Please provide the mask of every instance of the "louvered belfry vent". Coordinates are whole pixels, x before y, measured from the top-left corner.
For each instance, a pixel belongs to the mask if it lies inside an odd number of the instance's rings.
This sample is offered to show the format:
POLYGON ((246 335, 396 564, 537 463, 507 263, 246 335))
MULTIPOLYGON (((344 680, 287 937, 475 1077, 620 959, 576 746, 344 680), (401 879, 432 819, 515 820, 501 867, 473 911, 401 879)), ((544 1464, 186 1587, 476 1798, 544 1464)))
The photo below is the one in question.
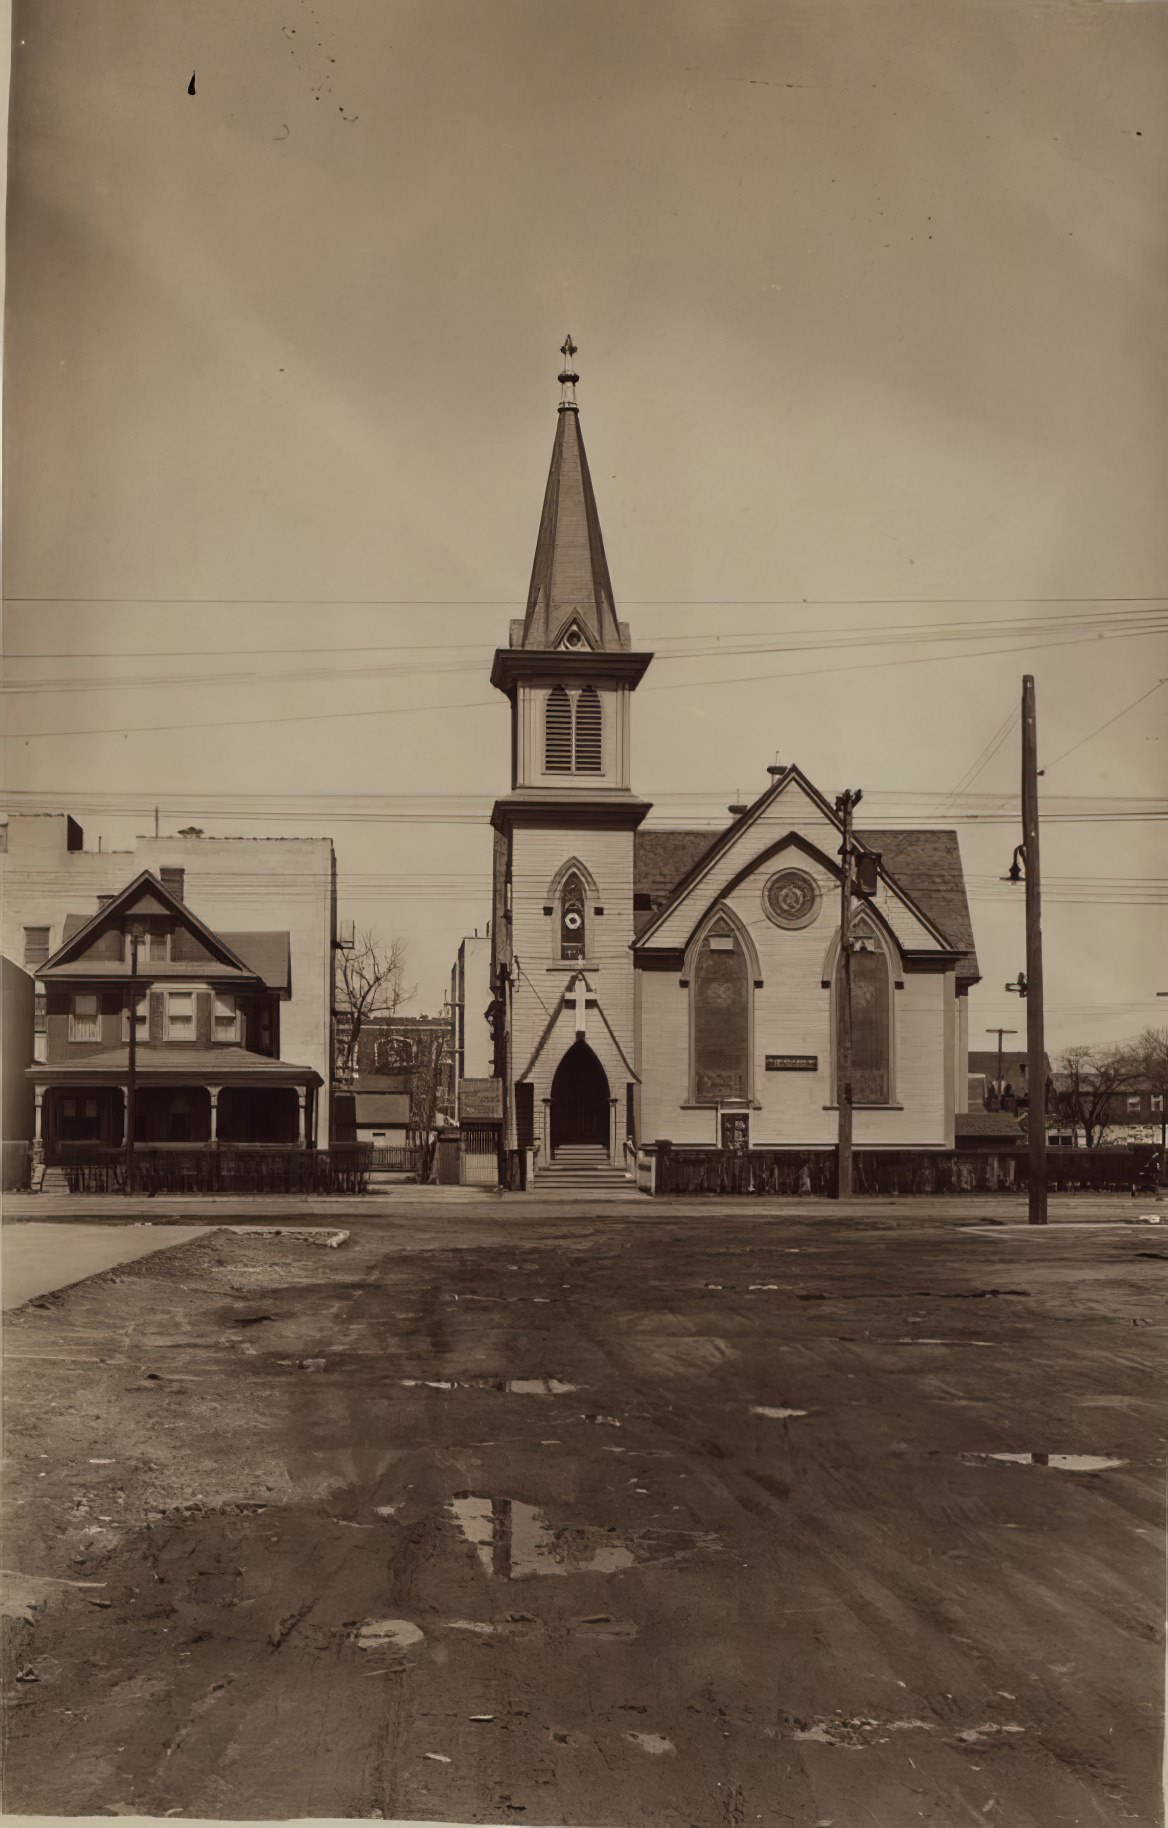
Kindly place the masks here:
POLYGON ((572 772, 572 708, 568 694, 562 686, 555 686, 548 695, 545 724, 545 772, 568 773, 572 772))
POLYGON ((600 773, 602 769, 602 712, 600 699, 595 687, 585 686, 579 695, 576 706, 575 733, 575 771, 581 773, 600 773))

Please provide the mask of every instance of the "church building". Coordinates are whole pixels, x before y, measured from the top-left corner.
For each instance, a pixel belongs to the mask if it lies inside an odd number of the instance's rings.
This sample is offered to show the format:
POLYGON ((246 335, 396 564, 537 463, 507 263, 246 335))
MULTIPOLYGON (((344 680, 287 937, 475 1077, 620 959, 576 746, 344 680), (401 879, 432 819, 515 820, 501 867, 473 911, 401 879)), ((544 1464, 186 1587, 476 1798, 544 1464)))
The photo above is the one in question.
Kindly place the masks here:
MULTIPOLYGON (((509 645, 496 651, 491 679, 512 706, 511 790, 493 809, 495 1073, 504 1080, 505 1146, 517 1181, 569 1173, 622 1174, 629 1148, 667 1139, 676 1148, 829 1149, 837 1135, 836 1043, 841 980, 841 819, 830 801, 795 764, 770 767, 767 787, 720 832, 644 828, 651 806, 632 789, 632 698, 652 659, 618 617, 581 431, 568 338, 555 437, 525 617, 511 624, 509 645)), ((948 831, 861 830, 853 834, 867 889, 851 913, 854 1138, 857 1148, 953 1149, 956 1114, 966 1108, 967 996, 978 971, 956 836, 948 831)))

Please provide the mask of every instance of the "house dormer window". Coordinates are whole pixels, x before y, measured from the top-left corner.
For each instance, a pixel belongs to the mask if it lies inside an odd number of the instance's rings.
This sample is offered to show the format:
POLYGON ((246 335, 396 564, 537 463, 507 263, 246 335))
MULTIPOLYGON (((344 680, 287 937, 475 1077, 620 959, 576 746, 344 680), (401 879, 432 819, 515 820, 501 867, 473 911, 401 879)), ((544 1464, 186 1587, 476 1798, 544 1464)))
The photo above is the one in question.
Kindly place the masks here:
POLYGON ((588 685, 571 695, 562 685, 556 685, 548 694, 545 712, 544 768, 546 773, 601 773, 603 769, 603 714, 600 696, 595 687, 588 685))

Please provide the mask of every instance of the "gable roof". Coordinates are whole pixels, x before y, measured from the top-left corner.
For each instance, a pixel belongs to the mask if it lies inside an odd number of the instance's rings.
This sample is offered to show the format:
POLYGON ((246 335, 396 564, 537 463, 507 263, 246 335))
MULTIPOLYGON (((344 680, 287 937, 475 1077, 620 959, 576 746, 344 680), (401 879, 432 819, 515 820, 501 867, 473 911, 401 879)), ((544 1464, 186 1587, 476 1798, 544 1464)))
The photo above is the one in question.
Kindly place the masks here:
MULTIPOLYGON (((958 983, 973 984, 980 980, 957 834, 950 830, 857 830, 855 836, 865 848, 881 854, 881 867, 891 884, 960 955, 955 969, 958 983)), ((707 860, 730 845, 740 828, 790 781, 795 779, 829 818, 837 822, 833 807, 793 763, 752 803, 719 832, 638 830, 634 837, 634 897, 648 897, 652 906, 634 909, 634 931, 636 938, 658 921, 668 907, 680 899, 707 860)))
POLYGON ((216 975, 228 974, 251 978, 255 975, 224 939, 206 926, 186 903, 149 871, 142 871, 118 893, 101 903, 94 914, 69 931, 73 917, 66 917, 65 936, 58 950, 38 969, 38 976, 47 979, 75 976, 82 972, 115 978, 129 976, 129 965, 123 960, 84 962, 85 943, 123 920, 130 912, 144 904, 148 912, 169 914, 198 938, 217 961, 216 975))
POLYGON ((880 854, 884 869, 963 955, 957 967, 957 977, 960 982, 975 983, 980 977, 957 834, 951 830, 913 829, 909 830, 865 829, 855 834, 867 848, 880 854))
POLYGON ((282 929, 269 931, 223 932, 219 936, 269 990, 291 992, 290 934, 282 929))

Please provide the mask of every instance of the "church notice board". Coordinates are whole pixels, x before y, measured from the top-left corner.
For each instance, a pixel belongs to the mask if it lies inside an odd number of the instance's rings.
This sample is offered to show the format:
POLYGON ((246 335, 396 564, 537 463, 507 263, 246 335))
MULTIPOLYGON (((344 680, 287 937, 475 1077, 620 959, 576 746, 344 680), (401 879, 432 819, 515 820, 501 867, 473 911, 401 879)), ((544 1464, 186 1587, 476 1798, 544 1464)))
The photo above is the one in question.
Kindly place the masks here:
POLYGON ((818 1070, 818 1056, 801 1054, 782 1055, 778 1054, 773 1055, 767 1054, 765 1058, 765 1071, 803 1071, 814 1072, 818 1070))
POLYGON ((464 1078, 459 1085, 458 1117, 461 1123, 485 1123, 501 1121, 503 1080, 495 1078, 464 1078))

